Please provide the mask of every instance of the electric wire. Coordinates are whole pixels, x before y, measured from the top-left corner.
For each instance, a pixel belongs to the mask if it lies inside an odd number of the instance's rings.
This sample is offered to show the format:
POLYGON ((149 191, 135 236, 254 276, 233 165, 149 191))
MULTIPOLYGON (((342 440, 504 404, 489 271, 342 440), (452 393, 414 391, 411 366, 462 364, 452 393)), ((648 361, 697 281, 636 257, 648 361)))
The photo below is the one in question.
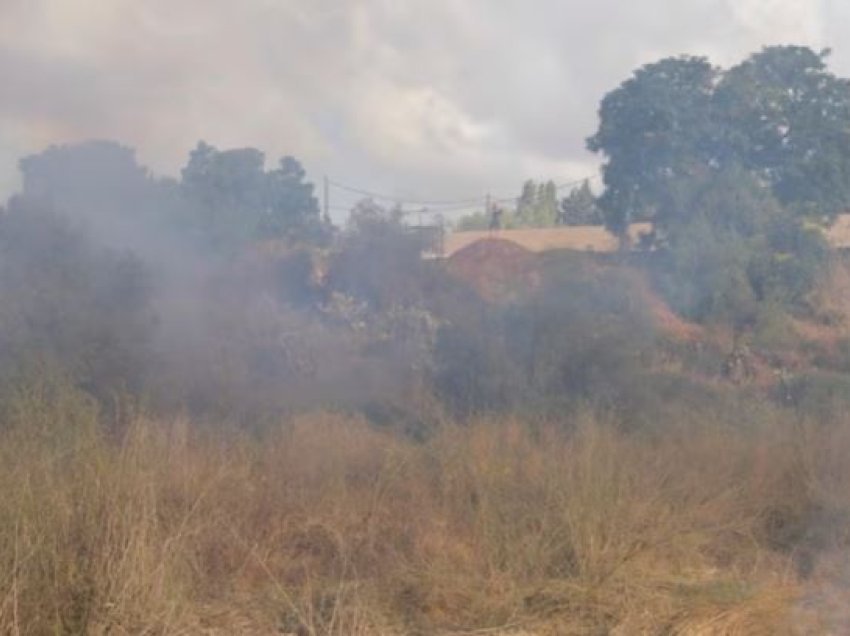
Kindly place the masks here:
MULTIPOLYGON (((454 212, 475 211, 479 205, 486 205, 488 199, 491 204, 517 202, 521 196, 511 196, 495 198, 484 195, 474 197, 454 199, 439 199, 433 200, 380 193, 364 188, 348 185, 335 180, 327 179, 328 185, 343 191, 367 197, 376 200, 390 202, 401 207, 405 215, 420 214, 426 214, 433 215, 454 212), (403 210, 405 205, 410 206, 422 206, 420 210, 403 210)), ((561 183, 555 186, 556 191, 573 188, 585 182, 595 181, 600 178, 598 174, 592 174, 582 178, 561 183)), ((335 211, 350 211, 353 206, 349 207, 337 205, 328 209, 335 211)))

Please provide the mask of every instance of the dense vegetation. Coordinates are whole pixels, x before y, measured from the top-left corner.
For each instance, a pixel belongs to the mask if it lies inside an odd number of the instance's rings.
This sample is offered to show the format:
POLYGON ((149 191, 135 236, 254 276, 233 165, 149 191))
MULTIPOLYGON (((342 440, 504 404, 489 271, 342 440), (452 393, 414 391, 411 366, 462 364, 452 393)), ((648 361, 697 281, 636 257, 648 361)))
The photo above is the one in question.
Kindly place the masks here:
POLYGON ((822 610, 829 598, 807 598, 809 580, 828 580, 848 542, 848 409, 850 390, 850 266, 823 239, 822 228, 850 205, 850 84, 826 70, 827 54, 796 47, 772 47, 725 71, 700 58, 672 58, 647 66, 605 97, 590 148, 603 154, 605 189, 598 199, 585 182, 560 199, 555 182, 527 182, 504 226, 605 225, 620 236, 632 220, 651 220, 654 230, 639 243, 612 255, 506 252, 495 239, 446 262, 422 257, 426 240, 406 226, 400 213, 363 200, 342 229, 321 216, 313 186, 296 158, 285 157, 269 170, 262 151, 197 145, 177 179, 155 177, 118 143, 101 141, 59 146, 20 160, 24 188, 0 212, 0 482, 6 489, 0 524, 0 630, 12 633, 194 633, 403 634, 538 629, 545 633, 805 633, 816 616, 833 628, 844 619, 822 610))

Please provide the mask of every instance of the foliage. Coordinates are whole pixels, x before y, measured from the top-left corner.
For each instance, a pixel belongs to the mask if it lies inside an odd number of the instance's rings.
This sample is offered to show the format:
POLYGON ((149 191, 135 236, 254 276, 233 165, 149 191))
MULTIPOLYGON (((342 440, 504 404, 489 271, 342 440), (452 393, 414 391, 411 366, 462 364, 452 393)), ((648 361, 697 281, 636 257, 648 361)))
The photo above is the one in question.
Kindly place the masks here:
POLYGON ((145 268, 137 259, 97 247, 67 221, 49 211, 20 200, 13 200, 8 210, 0 216, 0 376, 15 377, 29 364, 51 363, 71 376, 79 387, 101 397, 125 390, 139 391, 149 370, 150 344, 155 323, 150 303, 152 290, 145 268))
POLYGON ((817 230, 808 229, 749 174, 739 169, 731 169, 710 177, 683 179, 672 188, 666 205, 657 210, 657 224, 652 239, 659 249, 655 257, 657 277, 666 296, 677 310, 693 319, 726 321, 741 328, 753 325, 759 304, 766 303, 788 307, 801 304, 827 258, 825 242, 817 230))
POLYGON ((194 237, 197 244, 232 251, 251 241, 263 239, 326 241, 329 229, 320 218, 313 185, 305 181, 305 172, 296 158, 284 157, 275 169, 265 171, 265 156, 259 150, 248 148, 221 151, 201 141, 192 153, 179 181, 157 179, 136 162, 133 150, 110 141, 92 141, 54 147, 20 160, 24 198, 41 202, 88 224, 88 230, 105 243, 137 251, 152 252, 151 244, 165 240, 179 242, 186 233, 194 237))
POLYGON ((826 71, 827 52, 817 53, 803 47, 777 46, 767 48, 726 72, 713 66, 705 58, 670 58, 642 67, 631 78, 603 98, 598 131, 586 141, 590 150, 605 154, 604 176, 607 188, 601 202, 609 229, 621 235, 632 220, 657 220, 659 210, 664 208, 679 180, 708 176, 740 165, 769 187, 779 202, 798 214, 826 218, 850 206, 850 132, 846 125, 850 111, 850 83, 826 71))
MULTIPOLYGON (((516 205, 515 209, 506 209, 498 203, 494 204, 500 212, 500 229, 529 228, 542 228, 553 227, 559 223, 561 216, 555 183, 550 181, 538 183, 532 180, 527 180, 524 184, 516 205)), ((491 213, 477 212, 461 218, 458 222, 458 229, 462 231, 477 230, 486 230, 491 228, 491 213)))
POLYGON ((793 574, 805 562, 814 563, 816 575, 832 571, 847 542, 849 434, 846 420, 835 427, 810 427, 774 410, 755 418, 748 414, 686 427, 666 420, 663 435, 624 435, 603 418, 587 415, 543 421, 493 417, 462 424, 448 419, 426 442, 411 442, 371 428, 361 419, 323 413, 290 419, 254 436, 207 428, 189 420, 135 420, 120 442, 76 430, 59 446, 52 439, 27 436, 22 430, 0 431, 0 561, 4 566, 0 597, 8 600, 0 620, 3 633, 301 633, 334 636, 396 636, 402 633, 508 633, 518 628, 551 634, 664 633, 778 634, 795 632, 820 633, 833 597, 826 577, 816 576, 812 588, 793 574))
POLYGON ((489 311, 477 304, 470 304, 463 315, 444 325, 438 330, 434 353, 434 365, 433 383, 435 392, 444 403, 455 412, 468 415, 494 411, 509 411, 528 401, 528 380, 522 373, 521 367, 510 355, 504 315, 495 311, 489 311))
POLYGON ((276 169, 265 171, 265 156, 259 150, 248 148, 221 151, 201 141, 192 153, 186 166, 182 171, 181 191, 193 208, 194 223, 198 232, 215 247, 237 246, 251 240, 275 238, 291 240, 306 239, 319 240, 327 230, 320 219, 318 202, 313 193, 313 185, 304 181, 305 173, 299 162, 290 156, 281 159, 276 169))
POLYGON ((517 303, 502 307, 469 305, 469 316, 452 319, 439 332, 435 356, 436 372, 435 381, 439 394, 458 411, 468 413, 493 409, 538 407, 549 408, 584 401, 621 409, 633 399, 634 382, 645 370, 644 362, 652 347, 653 331, 649 314, 640 297, 633 293, 633 280, 613 272, 577 271, 568 264, 551 266, 540 289, 530 292, 517 303))
POLYGON ((411 233, 401 221, 401 211, 397 209, 385 209, 371 201, 367 200, 358 204, 353 210, 349 226, 329 264, 328 279, 331 288, 364 300, 377 309, 387 309, 396 304, 411 305, 421 300, 421 283, 426 267, 421 257, 426 246, 421 235, 411 233))
POLYGON ((589 182, 585 180, 580 187, 573 188, 567 196, 561 200, 557 220, 559 225, 573 226, 590 225, 602 225, 604 220, 596 198, 590 188, 589 182))
POLYGON ((519 198, 513 223, 517 227, 552 227, 556 224, 558 217, 558 205, 556 185, 552 181, 537 183, 530 180, 525 182, 519 198))
POLYGON ((485 212, 476 212, 464 216, 459 219, 456 225, 456 231, 481 231, 490 229, 491 220, 485 212))
MULTIPOLYGON (((41 153, 21 158, 19 165, 23 180, 23 195, 30 198, 43 199, 76 215, 90 213, 95 207, 101 212, 122 202, 124 206, 140 207, 146 198, 144 191, 152 182, 146 169, 138 165, 132 149, 110 141, 88 141, 82 143, 50 147, 41 153)), ((120 214, 121 210, 113 210, 113 214, 120 214)))
POLYGON ((728 71, 715 68, 702 58, 671 58, 643 67, 601 102, 599 131, 587 141, 591 150, 604 153, 606 190, 600 201, 608 228, 622 236, 631 220, 652 220, 654 229, 646 245, 656 250, 662 287, 674 307, 692 318, 730 321, 739 327, 753 325, 760 302, 788 308, 801 304, 826 260, 824 241, 806 220, 829 218, 850 203, 850 147, 846 125, 850 111, 850 84, 825 70, 826 52, 818 54, 801 47, 769 47, 728 71))
POLYGON ((850 204, 850 138, 850 81, 836 77, 827 70, 828 49, 819 53, 802 46, 775 46, 765 48, 725 73, 716 90, 717 106, 734 126, 734 137, 730 141, 740 162, 769 184, 778 200, 800 214, 814 216, 831 216, 848 208, 850 204))
POLYGON ((41 153, 22 158, 19 163, 23 181, 21 197, 35 205, 47 207, 82 224, 93 240, 117 249, 152 253, 158 244, 168 243, 168 232, 177 227, 179 200, 176 183, 171 180, 154 178, 147 169, 137 163, 134 150, 111 141, 89 141, 80 143, 50 147, 41 153))
POLYGON ((648 310, 641 298, 632 291, 633 283, 627 275, 604 271, 579 274, 566 269, 555 268, 546 275, 542 288, 527 302, 509 311, 507 326, 511 356, 519 360, 525 374, 537 392, 543 395, 576 397, 620 408, 627 397, 629 382, 640 374, 645 356, 652 349, 653 329, 648 310))
POLYGON ((603 171, 606 189, 600 201, 607 227, 621 236, 632 221, 653 219, 658 205, 663 202, 670 186, 683 178, 694 176, 722 158, 718 154, 724 147, 714 142, 719 141, 720 130, 712 103, 712 96, 719 72, 704 58, 685 57, 667 59, 643 67, 617 89, 605 95, 599 110, 599 130, 586 142, 591 151, 604 153, 607 159, 603 171))

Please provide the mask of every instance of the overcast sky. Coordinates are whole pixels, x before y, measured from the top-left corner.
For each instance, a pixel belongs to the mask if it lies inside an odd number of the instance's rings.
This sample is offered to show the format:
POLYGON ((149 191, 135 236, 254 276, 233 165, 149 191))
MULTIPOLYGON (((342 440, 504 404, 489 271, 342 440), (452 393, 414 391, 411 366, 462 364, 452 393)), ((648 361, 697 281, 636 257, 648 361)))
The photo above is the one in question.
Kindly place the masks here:
MULTIPOLYGON (((598 101, 640 65, 672 54, 703 54, 725 67, 767 44, 792 43, 833 48, 832 69, 850 76, 850 2, 843 0, 318 0, 0 0, 0 195, 3 199, 17 187, 17 158, 54 144, 90 138, 113 138, 136 148, 139 160, 159 174, 176 174, 199 138, 220 147, 253 146, 265 150, 271 161, 286 153, 300 158, 316 182, 325 174, 343 182, 404 197, 455 199, 491 192, 498 197, 515 193, 526 178, 568 181, 596 171, 597 159, 585 151, 583 139, 595 130, 598 101)), ((333 193, 333 204, 349 203, 341 193, 333 193)))

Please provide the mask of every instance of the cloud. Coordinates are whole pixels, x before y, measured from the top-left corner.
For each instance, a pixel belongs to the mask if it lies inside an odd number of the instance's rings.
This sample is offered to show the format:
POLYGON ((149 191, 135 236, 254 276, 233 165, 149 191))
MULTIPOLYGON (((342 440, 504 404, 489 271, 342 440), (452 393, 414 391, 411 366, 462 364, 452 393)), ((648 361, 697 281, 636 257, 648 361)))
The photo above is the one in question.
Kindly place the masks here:
POLYGON ((326 174, 372 189, 429 198, 465 197, 482 192, 511 193, 527 178, 573 179, 595 170, 597 160, 584 150, 583 139, 594 131, 597 102, 641 64, 678 53, 707 54, 718 63, 731 64, 767 43, 787 42, 836 47, 834 68, 850 71, 850 50, 839 49, 850 15, 842 0, 647 0, 641 3, 568 1, 421 0, 401 3, 391 0, 246 0, 236 3, 226 0, 109 0, 5 0, 0 6, 0 73, 4 94, 0 112, 0 187, 8 193, 14 182, 16 156, 40 150, 45 144, 87 138, 114 138, 136 147, 140 158, 161 173, 175 173, 199 138, 224 147, 250 145, 264 149, 271 158, 288 153, 301 158, 315 180, 326 174))
POLYGON ((818 2, 810 0, 727 0, 727 4, 737 24, 739 24, 744 32, 766 43, 783 43, 793 39, 809 42, 821 40, 824 34, 824 27, 822 9, 818 2))

